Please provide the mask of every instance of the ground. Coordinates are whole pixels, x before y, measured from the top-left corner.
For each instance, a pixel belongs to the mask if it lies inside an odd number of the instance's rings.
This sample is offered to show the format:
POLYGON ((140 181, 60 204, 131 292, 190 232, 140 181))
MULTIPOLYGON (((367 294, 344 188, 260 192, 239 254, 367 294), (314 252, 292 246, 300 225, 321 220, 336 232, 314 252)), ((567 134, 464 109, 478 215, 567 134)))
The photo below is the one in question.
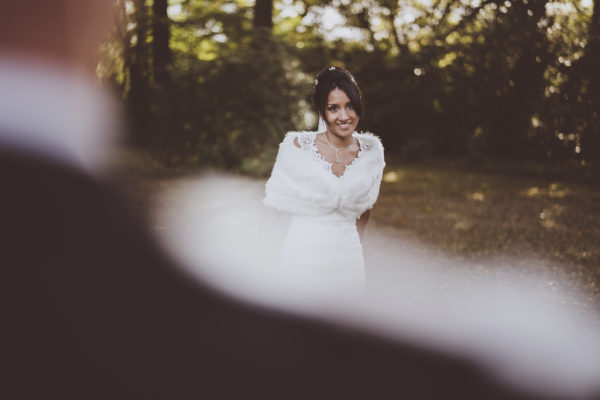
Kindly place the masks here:
MULTIPOLYGON (((515 261, 524 272, 543 275, 550 273, 560 276, 569 289, 584 293, 586 308, 600 308, 600 186, 531 176, 523 176, 513 171, 504 173, 475 170, 460 162, 439 162, 427 164, 397 162, 389 162, 385 170, 379 198, 372 213, 369 230, 388 233, 404 244, 411 243, 427 252, 456 257, 466 260, 476 274, 499 273, 504 264, 514 269, 515 261)), ((186 176, 189 180, 190 172, 167 170, 154 163, 144 153, 124 151, 118 154, 113 175, 151 216, 156 209, 167 207, 165 194, 186 176)), ((165 224, 155 224, 155 229, 163 229, 165 224)), ((551 286, 556 283, 550 277, 547 284, 551 286)))
POLYGON ((407 232, 423 241, 446 251, 478 261, 490 257, 507 256, 551 261, 555 265, 559 265, 562 273, 571 276, 597 295, 600 282, 600 187, 569 182, 485 172, 472 171, 456 165, 415 165, 396 163, 386 168, 379 198, 372 217, 376 223, 407 232))

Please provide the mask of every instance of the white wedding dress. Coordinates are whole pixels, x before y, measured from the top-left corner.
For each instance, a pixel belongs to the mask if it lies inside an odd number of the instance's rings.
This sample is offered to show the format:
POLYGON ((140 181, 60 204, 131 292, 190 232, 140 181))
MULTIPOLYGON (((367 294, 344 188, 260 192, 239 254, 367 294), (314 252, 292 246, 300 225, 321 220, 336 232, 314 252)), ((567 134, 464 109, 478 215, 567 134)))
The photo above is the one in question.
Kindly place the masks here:
POLYGON ((281 144, 271 176, 266 184, 266 195, 262 202, 269 208, 291 215, 278 261, 278 271, 294 283, 314 290, 335 291, 343 293, 362 293, 364 286, 364 263, 362 249, 356 225, 356 219, 373 206, 377 199, 384 166, 383 148, 379 138, 369 133, 354 133, 360 148, 358 155, 339 177, 333 174, 332 165, 323 159, 315 144, 316 132, 289 132, 281 144), (300 147, 293 144, 296 137, 300 147))

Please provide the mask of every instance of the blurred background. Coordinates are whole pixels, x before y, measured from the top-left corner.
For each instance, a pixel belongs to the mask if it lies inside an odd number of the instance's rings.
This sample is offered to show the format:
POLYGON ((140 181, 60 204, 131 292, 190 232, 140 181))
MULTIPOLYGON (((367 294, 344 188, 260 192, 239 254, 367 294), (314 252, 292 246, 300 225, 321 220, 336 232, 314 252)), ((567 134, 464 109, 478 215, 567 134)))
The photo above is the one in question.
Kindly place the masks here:
MULTIPOLYGON (((329 64, 346 67, 355 75, 365 97, 366 113, 358 127, 381 136, 385 148, 387 164, 379 200, 372 216, 374 225, 436 248, 475 261, 476 273, 486 274, 490 266, 476 262, 498 256, 537 260, 527 268, 558 271, 569 282, 588 291, 590 304, 600 304, 600 25, 600 0, 365 0, 361 1, 279 0, 117 0, 118 22, 103 46, 97 72, 103 85, 113 87, 122 100, 126 123, 123 144, 115 156, 114 174, 149 211, 162 201, 164 192, 182 177, 209 169, 225 170, 257 180, 268 177, 280 142, 287 130, 315 130, 318 120, 309 98, 316 73, 329 64)), ((165 220, 154 229, 169 229, 165 220)))

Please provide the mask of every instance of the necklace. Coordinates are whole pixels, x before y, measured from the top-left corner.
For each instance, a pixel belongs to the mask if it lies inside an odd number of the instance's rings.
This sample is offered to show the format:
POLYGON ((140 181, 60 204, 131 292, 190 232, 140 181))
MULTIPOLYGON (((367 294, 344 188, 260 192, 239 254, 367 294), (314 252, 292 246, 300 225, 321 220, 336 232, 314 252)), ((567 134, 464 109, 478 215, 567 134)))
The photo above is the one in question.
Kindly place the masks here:
POLYGON ((340 148, 338 148, 334 146, 329 142, 328 137, 326 132, 322 133, 324 134, 326 141, 329 147, 335 151, 335 157, 336 157, 335 161, 336 163, 340 163, 339 157, 338 156, 338 152, 342 150, 345 150, 349 148, 354 145, 354 137, 351 144, 347 146, 340 148))

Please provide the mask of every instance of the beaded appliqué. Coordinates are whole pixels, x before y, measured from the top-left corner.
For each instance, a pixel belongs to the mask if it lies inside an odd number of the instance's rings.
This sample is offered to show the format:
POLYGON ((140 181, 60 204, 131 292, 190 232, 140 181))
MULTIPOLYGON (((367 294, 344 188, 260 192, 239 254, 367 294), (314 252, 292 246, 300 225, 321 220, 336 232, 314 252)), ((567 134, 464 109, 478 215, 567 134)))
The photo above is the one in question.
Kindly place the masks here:
POLYGON ((335 175, 332 168, 333 167, 332 163, 326 161, 319 151, 315 143, 317 133, 311 132, 313 133, 303 133, 298 135, 298 142, 300 145, 301 150, 308 152, 314 160, 323 166, 323 168, 336 177, 340 178, 346 175, 347 173, 359 158, 364 151, 367 151, 372 147, 361 140, 362 139, 357 138, 359 146, 359 150, 356 157, 352 161, 351 163, 347 164, 343 173, 339 176, 335 175))

